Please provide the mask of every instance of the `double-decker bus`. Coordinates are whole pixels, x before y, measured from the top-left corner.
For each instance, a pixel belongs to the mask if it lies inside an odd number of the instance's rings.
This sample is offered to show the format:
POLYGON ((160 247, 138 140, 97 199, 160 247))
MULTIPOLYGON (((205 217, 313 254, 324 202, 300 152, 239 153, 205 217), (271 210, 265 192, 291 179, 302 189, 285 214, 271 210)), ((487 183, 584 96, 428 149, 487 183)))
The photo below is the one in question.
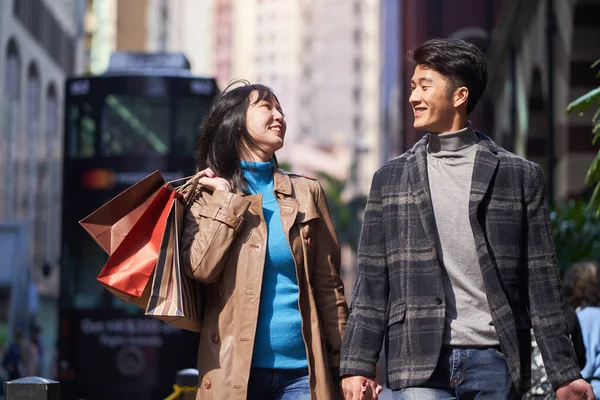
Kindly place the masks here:
POLYGON ((66 80, 63 184, 62 253, 58 362, 58 373, 63 400, 118 400, 122 399, 153 400, 165 398, 171 391, 178 370, 196 367, 198 334, 180 330, 143 315, 143 310, 122 302, 108 292, 95 278, 108 257, 77 223, 81 219, 139 180, 158 169, 168 181, 193 174, 193 151, 200 124, 218 90, 214 79, 191 75, 187 59, 181 54, 114 53, 105 74, 73 77, 66 80))

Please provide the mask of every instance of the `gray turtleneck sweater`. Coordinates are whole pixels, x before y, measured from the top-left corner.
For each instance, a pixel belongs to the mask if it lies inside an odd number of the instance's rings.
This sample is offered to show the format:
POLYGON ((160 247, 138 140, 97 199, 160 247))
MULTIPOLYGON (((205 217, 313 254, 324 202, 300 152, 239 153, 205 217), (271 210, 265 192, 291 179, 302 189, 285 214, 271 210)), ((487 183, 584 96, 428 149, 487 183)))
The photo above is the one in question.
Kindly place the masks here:
POLYGON ((472 231, 469 220, 468 211, 472 176, 476 151, 478 146, 476 137, 470 125, 460 131, 444 134, 429 134, 427 166, 430 189, 437 230, 437 250, 439 260, 444 270, 443 279, 446 301, 446 320, 443 344, 451 346, 494 346, 499 344, 497 334, 491 322, 491 317, 472 231))

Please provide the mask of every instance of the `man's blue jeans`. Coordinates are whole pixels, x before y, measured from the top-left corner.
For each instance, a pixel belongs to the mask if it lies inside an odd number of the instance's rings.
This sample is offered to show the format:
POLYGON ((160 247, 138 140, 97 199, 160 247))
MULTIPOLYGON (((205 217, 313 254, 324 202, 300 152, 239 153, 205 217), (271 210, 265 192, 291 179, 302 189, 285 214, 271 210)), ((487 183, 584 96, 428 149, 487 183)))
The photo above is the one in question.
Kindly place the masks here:
POLYGON ((269 369, 252 367, 250 372, 247 400, 310 400, 310 393, 308 372, 307 368, 287 370, 283 369, 269 369))
POLYGON ((448 348, 443 346, 437 366, 429 380, 419 387, 409 388, 393 391, 393 400, 461 400, 465 399, 490 400, 506 400, 520 399, 510 375, 504 355, 494 348, 479 349, 473 348, 448 348))

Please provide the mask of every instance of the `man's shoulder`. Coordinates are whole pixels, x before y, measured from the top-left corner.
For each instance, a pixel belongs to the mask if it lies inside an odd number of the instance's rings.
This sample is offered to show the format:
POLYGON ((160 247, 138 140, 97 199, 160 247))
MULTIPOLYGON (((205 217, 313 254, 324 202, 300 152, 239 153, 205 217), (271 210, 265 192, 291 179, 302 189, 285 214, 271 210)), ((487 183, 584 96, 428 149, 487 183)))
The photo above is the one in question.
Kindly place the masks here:
POLYGON ((479 139, 479 145, 487 148, 495 154, 501 161, 500 167, 509 166, 530 170, 531 169, 541 168, 538 164, 514 153, 497 144, 494 140, 479 131, 475 131, 479 139))
POLYGON ((402 169, 406 167, 407 160, 410 155, 408 151, 402 154, 385 162, 380 168, 375 171, 374 176, 373 174, 374 179, 389 175, 394 172, 402 169))

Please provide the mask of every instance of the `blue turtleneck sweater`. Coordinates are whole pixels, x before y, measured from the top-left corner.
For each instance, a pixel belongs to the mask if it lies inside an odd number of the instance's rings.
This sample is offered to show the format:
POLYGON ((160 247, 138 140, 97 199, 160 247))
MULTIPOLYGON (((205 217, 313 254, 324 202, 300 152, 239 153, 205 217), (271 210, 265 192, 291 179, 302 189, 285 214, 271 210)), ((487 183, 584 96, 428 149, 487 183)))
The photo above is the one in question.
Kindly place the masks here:
POLYGON ((267 249, 263 276, 259 311, 252 362, 253 367, 280 369, 294 369, 307 367, 306 351, 301 331, 301 318, 298 306, 298 298, 299 292, 295 264, 289 244, 284 233, 280 215, 279 204, 274 194, 273 170, 275 164, 273 159, 267 162, 241 162, 244 177, 248 183, 248 188, 252 194, 261 194, 264 218, 267 226, 267 249))

